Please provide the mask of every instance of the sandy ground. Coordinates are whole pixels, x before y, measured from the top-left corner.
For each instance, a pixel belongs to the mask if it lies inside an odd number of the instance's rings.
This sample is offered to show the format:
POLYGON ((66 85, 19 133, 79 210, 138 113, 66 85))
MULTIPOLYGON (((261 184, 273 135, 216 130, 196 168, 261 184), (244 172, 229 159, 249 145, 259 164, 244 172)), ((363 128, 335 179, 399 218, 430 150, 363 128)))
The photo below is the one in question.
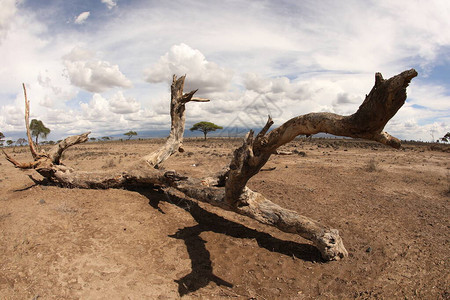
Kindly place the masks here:
MULTIPOLYGON (((259 172, 248 185, 275 202, 340 230, 349 254, 344 261, 323 263, 318 252, 309 241, 258 223, 250 219, 190 200, 171 199, 157 189, 127 190, 83 190, 36 184, 41 177, 33 171, 21 171, 13 168, 3 157, 0 162, 0 299, 204 299, 450 299, 449 248, 450 153, 424 145, 406 145, 404 150, 389 149, 377 144, 352 141, 315 140, 311 141, 297 140, 285 146, 282 150, 295 151, 293 155, 275 155, 265 166, 276 170, 259 172)), ((64 163, 82 170, 115 169, 157 148, 161 140, 107 143, 90 143, 74 147, 65 154, 64 163)), ((200 177, 219 170, 229 162, 232 150, 240 143, 236 140, 212 139, 207 141, 189 140, 185 143, 186 152, 177 154, 164 163, 166 169, 175 169, 188 175, 200 177)), ((20 162, 31 159, 26 148, 17 148, 13 154, 20 162)))

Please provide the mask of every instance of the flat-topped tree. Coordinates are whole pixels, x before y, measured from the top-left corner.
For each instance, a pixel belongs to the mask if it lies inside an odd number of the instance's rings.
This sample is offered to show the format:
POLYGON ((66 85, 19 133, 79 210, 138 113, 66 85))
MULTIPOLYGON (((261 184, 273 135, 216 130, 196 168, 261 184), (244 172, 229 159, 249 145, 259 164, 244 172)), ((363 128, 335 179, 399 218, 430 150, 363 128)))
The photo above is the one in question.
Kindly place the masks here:
POLYGON ((137 132, 133 131, 129 131, 129 132, 123 134, 127 136, 128 136, 128 140, 130 140, 132 137, 137 135, 137 132))
POLYGON ((219 129, 223 129, 223 127, 222 127, 210 122, 203 121, 195 124, 190 129, 190 131, 199 131, 203 132, 204 136, 204 140, 206 140, 207 134, 207 133, 215 131, 219 129))
MULTIPOLYGON (((272 154, 281 146, 291 141, 298 135, 309 135, 322 132, 336 135, 373 140, 400 149, 400 141, 383 131, 386 124, 402 106, 406 99, 406 89, 411 81, 418 73, 412 68, 386 80, 378 72, 375 76, 375 84, 357 111, 348 117, 330 113, 312 113, 295 117, 269 132, 273 122, 270 117, 262 130, 256 136, 252 130, 244 138, 242 146, 235 150, 229 167, 218 173, 205 178, 190 178, 172 171, 164 171, 157 168, 176 151, 183 151, 182 144, 185 122, 185 106, 188 102, 195 101, 206 102, 210 100, 192 97, 197 90, 183 94, 185 76, 178 78, 174 75, 171 90, 170 114, 171 118, 171 131, 166 142, 161 148, 138 160, 132 165, 117 172, 110 171, 80 172, 61 164, 60 159, 64 150, 71 146, 88 140, 88 133, 67 138, 50 149, 48 153, 38 153, 31 141, 30 146, 34 161, 29 163, 19 163, 5 152, 6 158, 18 168, 32 168, 53 183, 66 187, 91 188, 132 188, 136 186, 152 188, 156 186, 164 188, 167 194, 180 198, 180 192, 187 196, 249 217, 286 232, 297 234, 313 242, 325 260, 338 260, 348 255, 338 231, 327 226, 274 203, 259 193, 253 191, 246 186, 248 181, 261 170, 272 154)), ((24 87, 26 108, 24 117, 28 123, 29 105, 24 87)), ((27 127, 27 133, 30 141, 30 133, 27 127)))

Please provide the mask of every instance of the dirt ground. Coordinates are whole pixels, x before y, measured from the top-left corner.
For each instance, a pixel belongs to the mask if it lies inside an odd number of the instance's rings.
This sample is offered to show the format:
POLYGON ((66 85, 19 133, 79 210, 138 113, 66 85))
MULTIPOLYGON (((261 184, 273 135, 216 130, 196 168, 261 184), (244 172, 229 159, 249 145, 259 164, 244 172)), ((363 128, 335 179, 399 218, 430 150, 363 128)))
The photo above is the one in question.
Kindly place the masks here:
MULTIPOLYGON (((449 245, 450 155, 448 148, 423 145, 405 145, 403 150, 390 149, 378 144, 349 140, 295 140, 281 150, 292 151, 293 155, 274 155, 264 168, 276 168, 261 172, 250 181, 249 186, 284 207, 290 208, 339 230, 350 256, 339 262, 323 262, 318 251, 306 239, 279 231, 242 216, 187 199, 172 199, 156 189, 128 190, 88 190, 63 188, 34 183, 42 178, 35 172, 15 169, 4 158, 0 159, 0 299, 320 299, 450 299, 449 245)), ((92 143, 76 146, 66 152, 64 163, 80 170, 115 169, 156 149, 162 140, 92 143)), ((191 176, 202 177, 219 170, 229 163, 232 151, 240 142, 236 140, 222 139, 198 140, 192 139, 185 142, 185 152, 176 154, 165 163, 165 169, 173 169, 191 176)), ((7 148, 20 161, 30 160, 30 156, 26 148, 7 148)))

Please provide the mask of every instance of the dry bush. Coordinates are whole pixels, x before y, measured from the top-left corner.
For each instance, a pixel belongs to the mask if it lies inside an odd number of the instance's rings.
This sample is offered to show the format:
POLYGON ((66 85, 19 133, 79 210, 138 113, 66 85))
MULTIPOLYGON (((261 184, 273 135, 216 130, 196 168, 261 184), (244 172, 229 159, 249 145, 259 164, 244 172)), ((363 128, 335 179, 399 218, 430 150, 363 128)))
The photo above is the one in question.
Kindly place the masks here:
POLYGON ((365 168, 366 170, 366 171, 370 172, 374 172, 379 170, 378 165, 379 163, 373 158, 371 158, 368 162, 365 168))

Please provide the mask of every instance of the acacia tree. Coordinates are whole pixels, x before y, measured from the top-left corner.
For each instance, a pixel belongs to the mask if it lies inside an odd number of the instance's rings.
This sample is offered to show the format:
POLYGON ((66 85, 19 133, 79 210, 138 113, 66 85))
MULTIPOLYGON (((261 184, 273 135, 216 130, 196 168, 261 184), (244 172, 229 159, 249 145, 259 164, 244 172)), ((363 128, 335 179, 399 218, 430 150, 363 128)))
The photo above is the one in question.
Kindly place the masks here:
POLYGON ((137 132, 133 131, 129 131, 129 132, 123 134, 128 136, 128 140, 130 140, 132 137, 137 135, 137 132))
MULTIPOLYGON (((311 113, 292 118, 279 127, 268 132, 273 123, 270 116, 266 124, 256 136, 252 130, 246 135, 241 146, 235 150, 229 166, 218 173, 204 178, 190 178, 174 171, 168 171, 160 168, 161 164, 177 151, 183 152, 182 144, 185 122, 185 106, 188 102, 195 101, 206 102, 210 100, 192 97, 197 90, 183 94, 185 75, 178 79, 174 74, 171 89, 170 113, 171 117, 171 130, 168 138, 162 147, 138 160, 132 165, 118 171, 96 171, 90 172, 78 171, 61 163, 61 157, 64 151, 71 146, 87 141, 90 132, 66 138, 46 152, 37 152, 33 143, 29 145, 34 161, 26 163, 18 162, 4 151, 7 160, 19 169, 34 169, 50 182, 63 187, 89 188, 94 189, 147 187, 151 188, 162 187, 169 197, 189 197, 252 218, 264 224, 276 227, 282 231, 299 235, 311 241, 321 253, 324 260, 340 260, 348 255, 338 230, 301 215, 295 211, 284 208, 272 202, 263 195, 252 190, 246 186, 248 181, 261 170, 270 157, 281 146, 291 141, 299 135, 310 135, 322 132, 340 136, 373 140, 398 149, 401 145, 399 140, 384 131, 384 127, 406 101, 406 89, 412 79, 417 76, 417 72, 411 68, 385 81, 380 73, 376 73, 374 86, 357 111, 353 115, 345 116, 329 113, 311 113)), ((28 123, 29 106, 24 85, 25 99, 25 119, 28 123)), ((30 131, 27 127, 27 136, 31 139, 30 131)))
POLYGON ((39 137, 46 138, 51 131, 50 129, 45 126, 41 120, 33 119, 32 120, 30 124, 31 135, 34 136, 35 136, 36 140, 35 141, 36 145, 38 145, 38 139, 39 137))
POLYGON ((449 142, 450 140, 450 132, 448 132, 444 135, 445 136, 439 139, 444 142, 449 142))
POLYGON ((190 131, 199 131, 203 132, 204 136, 205 141, 206 139, 207 133, 210 132, 220 129, 223 129, 223 127, 222 127, 210 122, 202 121, 202 122, 195 123, 191 129, 190 127, 190 131))

